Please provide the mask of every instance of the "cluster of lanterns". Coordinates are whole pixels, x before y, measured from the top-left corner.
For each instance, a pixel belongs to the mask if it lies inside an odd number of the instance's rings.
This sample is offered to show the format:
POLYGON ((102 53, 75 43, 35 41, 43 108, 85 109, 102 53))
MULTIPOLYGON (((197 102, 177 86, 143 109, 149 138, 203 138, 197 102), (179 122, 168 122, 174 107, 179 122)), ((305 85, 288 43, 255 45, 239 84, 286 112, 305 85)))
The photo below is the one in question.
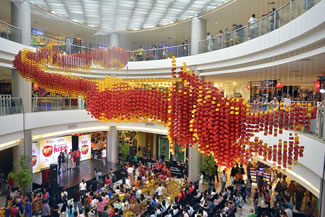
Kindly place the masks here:
MULTIPOLYGON (((168 136, 170 143, 170 151, 174 154, 175 142, 184 150, 188 147, 196 147, 202 154, 213 155, 216 163, 221 166, 232 167, 235 162, 247 163, 250 158, 256 154, 262 156, 266 160, 271 160, 285 168, 290 167, 303 155, 304 147, 299 145, 299 138, 296 134, 290 137, 288 141, 279 141, 277 145, 270 146, 257 138, 251 141, 255 133, 262 132, 266 135, 276 136, 283 133, 283 130, 301 130, 310 128, 310 122, 316 115, 316 109, 308 104, 285 105, 281 103, 274 111, 255 113, 251 112, 251 106, 241 98, 224 97, 220 90, 211 83, 202 80, 192 70, 188 70, 186 64, 176 73, 176 58, 172 58, 172 79, 167 80, 159 79, 143 79, 125 80, 118 78, 107 77, 100 80, 89 80, 76 77, 67 76, 57 73, 50 73, 44 70, 52 57, 51 64, 56 65, 60 68, 65 68, 54 60, 53 56, 46 56, 42 49, 41 53, 24 50, 17 55, 14 61, 15 68, 23 77, 31 80, 40 86, 52 92, 70 96, 82 96, 86 97, 87 111, 91 116, 101 121, 114 121, 118 122, 139 121, 157 122, 168 126, 168 136)), ((112 59, 107 60, 104 53, 101 58, 92 57, 92 62, 96 61, 104 66, 112 66, 112 59)))

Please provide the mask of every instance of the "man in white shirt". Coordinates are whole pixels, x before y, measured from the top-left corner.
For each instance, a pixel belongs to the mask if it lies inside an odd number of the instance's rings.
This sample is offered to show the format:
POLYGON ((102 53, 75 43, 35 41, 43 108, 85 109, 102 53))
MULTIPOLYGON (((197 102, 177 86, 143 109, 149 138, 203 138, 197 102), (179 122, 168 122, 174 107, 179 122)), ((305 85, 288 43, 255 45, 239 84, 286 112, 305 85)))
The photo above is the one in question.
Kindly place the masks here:
POLYGON ((284 206, 285 210, 284 210, 288 217, 293 217, 293 213, 292 209, 289 208, 287 204, 282 205, 284 206))
POLYGON ((158 193, 158 198, 160 198, 163 194, 165 190, 165 189, 160 183, 159 186, 156 191, 157 195, 158 193))
POLYGON ((83 178, 82 181, 79 185, 80 192, 83 196, 84 195, 87 189, 87 184, 84 180, 83 178))
POLYGON ((257 34, 257 30, 258 26, 256 16, 255 18, 255 14, 252 14, 252 16, 249 20, 248 23, 250 27, 250 39, 251 39, 255 38, 257 34))
POLYGON ((129 166, 127 170, 128 172, 128 174, 131 180, 133 181, 133 176, 134 168, 131 166, 129 166))
POLYGON ((103 166, 105 167, 106 166, 107 154, 106 148, 104 147, 101 153, 102 157, 103 166))
POLYGON ((222 183, 221 192, 223 192, 227 181, 227 174, 225 173, 225 169, 221 175, 221 179, 222 183))
POLYGON ((138 190, 136 192, 136 198, 139 199, 142 193, 142 191, 139 187, 138 190))
POLYGON ((125 181, 127 191, 128 190, 130 190, 132 186, 131 187, 131 182, 129 176, 125 181))

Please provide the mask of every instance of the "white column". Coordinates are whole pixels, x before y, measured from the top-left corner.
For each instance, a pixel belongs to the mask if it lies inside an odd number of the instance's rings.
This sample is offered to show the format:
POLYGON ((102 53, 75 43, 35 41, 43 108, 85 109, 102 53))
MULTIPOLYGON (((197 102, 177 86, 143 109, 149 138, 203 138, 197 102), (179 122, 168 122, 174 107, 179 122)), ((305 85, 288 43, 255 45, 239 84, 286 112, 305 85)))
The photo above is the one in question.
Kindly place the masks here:
POLYGON ((190 181, 193 182, 198 181, 198 176, 201 170, 201 153, 198 151, 197 151, 196 147, 191 147, 189 148, 188 165, 188 176, 190 181))
MULTIPOLYGON (((30 4, 26 1, 15 1, 11 3, 11 13, 12 25, 16 26, 22 30, 21 33, 21 43, 25 45, 30 45, 31 24, 31 11, 30 4)), ((17 32, 18 33, 13 35, 15 40, 16 39, 19 43, 19 33, 17 32)))
POLYGON ((191 33, 191 55, 194 55, 199 53, 199 41, 205 39, 206 29, 206 21, 201 18, 195 17, 192 18, 191 33))
MULTIPOLYGON (((11 3, 11 16, 12 24, 17 27, 21 29, 21 32, 15 31, 13 34, 13 39, 17 42, 21 43, 25 45, 30 46, 31 23, 31 11, 30 4, 26 1, 16 1, 11 3)), ((12 97, 19 97, 22 99, 24 112, 32 112, 32 91, 31 82, 26 80, 19 75, 17 71, 12 70, 12 97)), ((31 130, 24 130, 24 138, 22 142, 17 146, 13 147, 13 160, 15 161, 19 159, 23 155, 30 157, 32 156, 32 135, 31 130)), ((30 191, 32 186, 31 184, 27 190, 30 191)), ((32 170, 32 162, 30 162, 30 166, 32 170)), ((25 125, 24 121, 22 124, 25 125)), ((22 128, 25 129, 25 126, 22 128)))
POLYGON ((117 33, 111 33, 110 35, 109 46, 112 47, 119 47, 119 34, 117 33))
MULTIPOLYGON (((28 46, 30 45, 31 23, 31 13, 30 4, 26 1, 16 1, 11 3, 11 14, 12 24, 17 27, 21 29, 21 35, 19 32, 15 32, 15 34, 13 34, 13 38, 19 43, 21 37, 21 43, 28 46)), ((12 72, 12 97, 18 97, 22 98, 24 110, 26 112, 31 112, 31 105, 32 101, 31 97, 32 95, 31 82, 24 79, 14 70, 12 72)))
POLYGON ((115 126, 114 127, 113 125, 107 133, 107 149, 106 147, 107 153, 107 162, 114 163, 118 163, 118 143, 119 137, 118 139, 118 134, 117 130, 115 126))

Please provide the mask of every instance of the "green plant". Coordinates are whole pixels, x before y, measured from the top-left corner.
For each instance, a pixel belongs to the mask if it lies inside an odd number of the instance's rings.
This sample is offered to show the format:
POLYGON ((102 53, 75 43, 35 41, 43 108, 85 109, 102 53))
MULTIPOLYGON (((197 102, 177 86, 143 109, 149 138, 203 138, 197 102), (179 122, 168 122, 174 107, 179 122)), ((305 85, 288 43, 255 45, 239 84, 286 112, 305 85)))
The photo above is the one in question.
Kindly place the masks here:
POLYGON ((28 187, 32 184, 32 175, 31 162, 31 158, 27 156, 21 156, 19 160, 14 163, 14 167, 16 172, 11 171, 8 175, 8 177, 13 179, 16 185, 25 192, 26 192, 28 187))
POLYGON ((202 165, 202 171, 204 172, 205 176, 205 178, 208 178, 209 175, 214 176, 216 173, 216 164, 212 155, 206 155, 204 159, 202 165))
POLYGON ((127 157, 129 153, 129 146, 127 142, 119 142, 118 144, 120 156, 121 156, 121 160, 126 161, 127 157))

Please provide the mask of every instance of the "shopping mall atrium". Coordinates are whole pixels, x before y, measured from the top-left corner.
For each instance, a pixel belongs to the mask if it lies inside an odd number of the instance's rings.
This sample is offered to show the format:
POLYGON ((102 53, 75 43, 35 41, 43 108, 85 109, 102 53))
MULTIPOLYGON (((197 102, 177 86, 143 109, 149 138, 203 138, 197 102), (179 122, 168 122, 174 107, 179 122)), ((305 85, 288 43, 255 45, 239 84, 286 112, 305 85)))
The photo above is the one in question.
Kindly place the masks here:
POLYGON ((103 217, 139 216, 146 217, 325 217, 325 109, 324 105, 325 83, 325 0, 0 0, 0 217, 18 216, 103 217))

